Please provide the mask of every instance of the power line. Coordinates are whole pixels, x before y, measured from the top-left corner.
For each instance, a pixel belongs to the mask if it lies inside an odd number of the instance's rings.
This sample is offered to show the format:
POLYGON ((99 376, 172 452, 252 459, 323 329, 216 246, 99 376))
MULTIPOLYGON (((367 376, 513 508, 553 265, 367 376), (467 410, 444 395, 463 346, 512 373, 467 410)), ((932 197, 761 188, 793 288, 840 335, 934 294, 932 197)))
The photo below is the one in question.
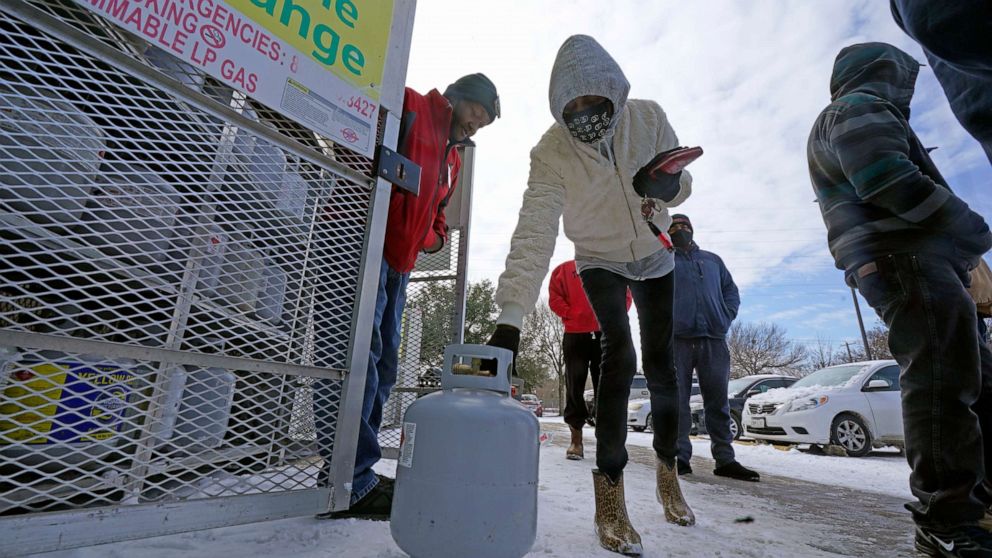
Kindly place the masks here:
MULTIPOLYGON (((823 233, 827 232, 825 227, 814 227, 810 228, 802 227, 794 228, 781 228, 773 229, 769 228, 751 229, 722 230, 702 229, 698 233, 702 235, 719 234, 733 234, 754 233, 777 232, 818 231, 823 233)), ((474 231, 470 234, 473 238, 478 237, 503 237, 508 239, 509 235, 496 232, 482 232, 474 231)))

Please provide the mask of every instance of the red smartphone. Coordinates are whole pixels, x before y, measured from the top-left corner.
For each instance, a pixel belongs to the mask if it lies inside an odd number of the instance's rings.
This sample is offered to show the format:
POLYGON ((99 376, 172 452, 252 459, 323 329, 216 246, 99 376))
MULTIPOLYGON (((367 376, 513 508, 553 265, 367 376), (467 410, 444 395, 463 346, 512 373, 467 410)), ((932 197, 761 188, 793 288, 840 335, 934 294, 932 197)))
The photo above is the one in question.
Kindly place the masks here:
POLYGON ((692 162, 699 158, 703 153, 703 149, 698 146, 694 147, 679 147, 668 151, 663 154, 654 161, 650 169, 649 173, 652 177, 658 173, 675 174, 679 172, 692 162))

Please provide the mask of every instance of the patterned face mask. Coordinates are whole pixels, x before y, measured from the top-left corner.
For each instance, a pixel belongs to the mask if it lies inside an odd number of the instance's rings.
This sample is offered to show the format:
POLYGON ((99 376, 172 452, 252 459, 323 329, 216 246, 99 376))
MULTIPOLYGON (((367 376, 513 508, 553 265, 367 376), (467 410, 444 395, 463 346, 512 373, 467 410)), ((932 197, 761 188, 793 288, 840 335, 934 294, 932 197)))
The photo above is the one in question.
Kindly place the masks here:
POLYGON ((603 138, 609 128, 612 116, 612 104, 606 101, 581 111, 564 115, 564 120, 572 136, 586 143, 593 143, 603 138))

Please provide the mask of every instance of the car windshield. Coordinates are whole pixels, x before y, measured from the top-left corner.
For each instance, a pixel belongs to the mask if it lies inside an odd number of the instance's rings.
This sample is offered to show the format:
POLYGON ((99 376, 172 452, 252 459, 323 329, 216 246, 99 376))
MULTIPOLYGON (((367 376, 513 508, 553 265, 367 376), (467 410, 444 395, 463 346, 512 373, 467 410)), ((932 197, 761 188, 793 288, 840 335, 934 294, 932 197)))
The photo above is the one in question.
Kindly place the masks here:
POLYGON ((728 384, 728 393, 732 396, 737 394, 749 386, 754 380, 750 378, 745 377, 740 379, 731 380, 728 384))
POLYGON ((523 395, 521 398, 522 401, 535 402, 538 400, 536 396, 532 395, 523 395))
POLYGON ((864 365, 844 365, 823 369, 815 372, 807 376, 792 384, 791 389, 796 389, 805 387, 818 386, 829 387, 845 385, 855 376, 864 369, 864 365))

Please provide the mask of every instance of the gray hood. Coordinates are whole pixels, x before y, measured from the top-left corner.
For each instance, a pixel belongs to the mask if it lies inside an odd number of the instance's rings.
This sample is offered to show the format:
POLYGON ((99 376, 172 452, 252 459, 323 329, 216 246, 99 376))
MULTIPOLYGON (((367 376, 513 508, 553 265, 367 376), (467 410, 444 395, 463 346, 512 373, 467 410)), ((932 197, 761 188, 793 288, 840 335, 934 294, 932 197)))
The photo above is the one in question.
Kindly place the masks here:
POLYGON ((594 38, 584 35, 573 35, 567 39, 559 49, 551 74, 549 93, 550 106, 553 117, 560 125, 565 126, 563 118, 564 107, 572 100, 580 96, 593 95, 605 97, 613 103, 614 114, 607 137, 612 136, 612 131, 624 109, 630 87, 629 83, 620 67, 605 49, 594 38))

